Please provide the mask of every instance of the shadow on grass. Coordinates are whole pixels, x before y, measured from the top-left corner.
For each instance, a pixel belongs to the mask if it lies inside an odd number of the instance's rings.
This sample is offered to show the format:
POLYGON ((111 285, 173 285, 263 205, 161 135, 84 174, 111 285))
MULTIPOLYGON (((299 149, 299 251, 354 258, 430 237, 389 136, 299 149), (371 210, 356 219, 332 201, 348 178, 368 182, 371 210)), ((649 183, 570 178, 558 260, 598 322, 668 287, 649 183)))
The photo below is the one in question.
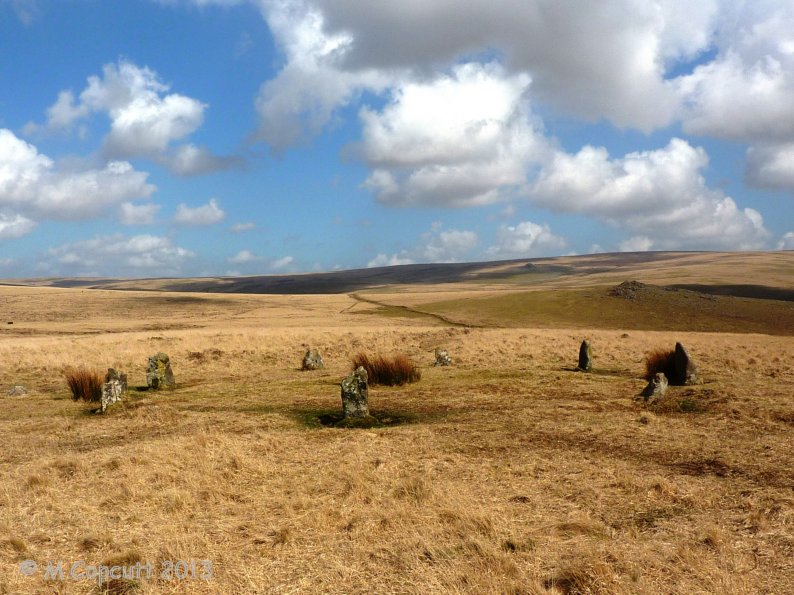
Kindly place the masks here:
POLYGON ((339 410, 317 409, 305 409, 288 412, 298 423, 307 428, 386 428, 401 425, 420 423, 425 420, 417 414, 402 412, 382 411, 372 412, 369 418, 362 420, 345 420, 339 410))
POLYGON ((562 371, 571 372, 594 375, 595 376, 623 377, 632 378, 636 378, 638 375, 630 370, 623 369, 621 370, 596 368, 592 368, 589 372, 585 371, 573 366, 566 366, 559 369, 562 371))

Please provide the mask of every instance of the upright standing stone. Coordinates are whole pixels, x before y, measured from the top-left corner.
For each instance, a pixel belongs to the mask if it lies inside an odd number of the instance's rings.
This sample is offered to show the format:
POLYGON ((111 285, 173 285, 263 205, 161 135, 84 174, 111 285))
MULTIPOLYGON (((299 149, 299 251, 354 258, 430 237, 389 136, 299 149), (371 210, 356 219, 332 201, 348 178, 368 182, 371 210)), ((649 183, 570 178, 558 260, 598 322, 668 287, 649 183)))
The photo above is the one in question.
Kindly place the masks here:
POLYGON ((149 357, 147 372, 147 384, 149 389, 158 390, 164 388, 175 388, 175 381, 168 354, 159 352, 153 356, 149 357))
POLYGON ((319 350, 309 349, 306 353, 303 359, 302 364, 302 370, 315 370, 324 368, 324 362, 319 350))
POLYGON ((363 367, 359 366, 351 375, 343 379, 341 383, 341 397, 343 414, 344 418, 365 418, 369 417, 368 401, 368 376, 366 371, 363 367))
POLYGON ((453 361, 446 349, 436 348, 435 351, 435 366, 449 366, 453 364, 453 361))
POLYGON ((100 407, 101 412, 104 413, 109 406, 117 402, 121 401, 123 391, 121 381, 114 379, 107 382, 103 383, 101 396, 100 407))
POLYGON ((115 380, 120 383, 122 392, 126 392, 128 388, 127 377, 127 373, 122 373, 113 368, 109 368, 105 376, 105 383, 115 380))
POLYGON ((664 373, 658 372, 641 393, 641 395, 646 403, 650 404, 663 397, 668 387, 668 382, 664 373))
POLYGON ((587 340, 583 340, 580 347, 579 354, 579 359, 577 369, 583 371, 588 372, 592 370, 592 353, 590 344, 587 340))
POLYGON ((698 372, 697 367, 694 362, 690 357, 687 351, 679 341, 675 344, 674 363, 675 377, 670 379, 673 384, 678 385, 685 385, 696 384, 698 379, 698 372))

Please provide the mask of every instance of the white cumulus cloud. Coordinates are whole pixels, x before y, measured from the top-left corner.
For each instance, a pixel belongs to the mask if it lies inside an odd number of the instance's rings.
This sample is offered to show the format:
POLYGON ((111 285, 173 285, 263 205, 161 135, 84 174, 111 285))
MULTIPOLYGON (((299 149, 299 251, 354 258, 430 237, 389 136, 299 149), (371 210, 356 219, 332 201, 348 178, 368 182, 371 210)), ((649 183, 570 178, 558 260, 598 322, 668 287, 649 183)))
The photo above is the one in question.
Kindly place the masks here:
POLYGON ((66 244, 47 250, 45 254, 48 270, 66 274, 76 271, 91 270, 105 276, 164 274, 179 274, 184 263, 196 255, 191 251, 174 245, 169 238, 149 235, 140 235, 129 237, 117 234, 108 236, 101 236, 86 240, 66 244))
POLYGON ((235 224, 230 228, 233 233, 241 233, 255 229, 256 225, 252 222, 243 222, 235 224))
POLYGON ((360 147, 361 156, 375 169, 364 185, 375 193, 380 202, 393 205, 468 206, 495 202, 514 192, 526 182, 527 170, 546 150, 546 142, 535 130, 526 99, 530 79, 525 75, 508 76, 498 64, 471 64, 458 65, 452 72, 429 82, 404 84, 395 90, 389 103, 379 112, 364 108, 360 115, 363 125, 363 140, 360 147))
POLYGON ((567 246, 565 239, 552 233, 547 224, 540 225, 529 221, 523 221, 515 225, 503 225, 498 228, 494 245, 488 248, 486 253, 489 257, 500 258, 513 258, 555 255, 567 246))
POLYGON ((479 245, 479 237, 475 232, 467 230, 444 230, 441 223, 437 222, 432 225, 430 230, 422 234, 417 245, 410 249, 401 251, 391 255, 380 253, 367 263, 367 267, 389 266, 425 262, 437 263, 456 262, 463 260, 479 245))
POLYGON ((36 222, 18 214, 11 215, 0 213, 0 240, 5 239, 13 239, 21 237, 31 232, 36 226, 36 222))
POLYGON ((155 218, 161 207, 161 205, 150 203, 137 205, 130 202, 125 202, 120 205, 120 219, 123 225, 148 225, 155 222, 155 218))
POLYGON ((290 256, 286 256, 279 259, 273 260, 270 264, 271 269, 276 270, 283 270, 288 268, 294 261, 294 257, 290 256))
POLYGON ((179 224, 193 226, 206 226, 215 224, 221 222, 225 217, 225 213, 218 205, 216 199, 212 198, 207 204, 197 207, 190 207, 184 203, 180 203, 177 208, 174 218, 174 222, 179 224))
POLYGON ((248 263, 261 259, 248 250, 242 250, 233 256, 227 259, 228 262, 234 264, 248 263))
POLYGON ((619 250, 622 252, 642 252, 651 250, 654 244, 653 240, 645 236, 635 236, 623 241, 619 243, 619 250))
POLYGON ((136 171, 127 161, 112 161, 100 169, 77 169, 59 168, 52 159, 42 154, 32 145, 16 137, 10 130, 0 128, 0 208, 7 220, 15 221, 14 230, 33 229, 24 220, 56 219, 61 220, 78 220, 99 216, 110 207, 132 199, 149 197, 156 188, 147 182, 148 173, 136 171))
POLYGON ((589 215, 653 240, 654 245, 664 249, 691 248, 738 250, 763 248, 769 235, 758 212, 750 208, 740 209, 732 199, 719 190, 709 188, 700 172, 709 163, 706 152, 680 139, 673 139, 664 149, 626 154, 623 158, 611 159, 605 149, 587 146, 575 154, 558 152, 540 173, 530 192, 531 201, 554 210, 589 215))
POLYGON ((153 70, 121 59, 117 64, 105 64, 101 76, 90 76, 85 87, 76 98, 71 90, 60 91, 56 102, 47 109, 47 127, 52 130, 68 130, 95 113, 106 113, 110 120, 110 130, 103 142, 103 153, 110 158, 149 157, 168 167, 177 175, 198 175, 236 166, 239 159, 215 156, 209 149, 191 144, 173 145, 194 132, 202 125, 207 105, 196 99, 176 93, 169 93, 170 87, 161 81, 153 70))
POLYGON ((383 253, 379 253, 366 264, 367 268, 371 268, 389 266, 393 266, 410 264, 414 264, 415 261, 407 256, 407 253, 404 252, 399 254, 387 255, 383 253))
POLYGON ((746 179, 749 183, 759 187, 794 191, 794 142, 780 144, 762 145, 750 148, 747 153, 746 179))
POLYGON ((256 136, 270 145, 274 150, 279 151, 301 142, 318 133, 328 124, 337 108, 347 104, 365 90, 382 90, 390 77, 374 69, 344 69, 339 66, 353 39, 344 32, 328 34, 323 13, 317 5, 301 0, 261 0, 263 14, 278 45, 285 54, 286 64, 274 79, 264 82, 255 103, 261 122, 256 136))
POLYGON ((778 250, 794 250, 794 231, 791 231, 784 234, 778 244, 777 247, 778 250))

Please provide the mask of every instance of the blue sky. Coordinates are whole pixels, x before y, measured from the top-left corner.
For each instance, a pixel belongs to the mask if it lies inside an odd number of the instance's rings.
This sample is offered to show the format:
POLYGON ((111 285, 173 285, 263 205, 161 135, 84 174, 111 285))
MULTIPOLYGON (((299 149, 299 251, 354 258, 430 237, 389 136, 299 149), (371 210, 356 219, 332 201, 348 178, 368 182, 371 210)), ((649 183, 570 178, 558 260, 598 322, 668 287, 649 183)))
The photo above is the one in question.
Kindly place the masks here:
POLYGON ((794 6, 791 2, 720 0, 618 0, 594 3, 564 0, 405 0, 397 4, 343 0, 0 0, 0 278, 40 276, 148 276, 266 274, 423 262, 485 260, 624 250, 794 250, 794 6))

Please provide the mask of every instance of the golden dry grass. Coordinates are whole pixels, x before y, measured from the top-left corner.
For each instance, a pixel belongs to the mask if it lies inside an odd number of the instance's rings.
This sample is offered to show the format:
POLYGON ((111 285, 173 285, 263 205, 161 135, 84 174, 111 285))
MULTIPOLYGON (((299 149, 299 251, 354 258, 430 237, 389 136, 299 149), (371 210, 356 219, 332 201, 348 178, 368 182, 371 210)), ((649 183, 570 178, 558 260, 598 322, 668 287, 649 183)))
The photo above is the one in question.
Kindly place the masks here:
POLYGON ((0 593, 98 593, 93 581, 48 582, 19 573, 20 560, 108 563, 189 559, 213 561, 211 582, 154 580, 112 585, 118 592, 236 594, 283 592, 382 593, 794 593, 794 472, 791 461, 794 425, 794 337, 757 334, 707 333, 587 328, 457 328, 432 318, 360 315, 378 308, 346 296, 215 296, 0 287, 0 319, 14 320, 0 335, 0 593), (340 409, 338 381, 348 373, 351 356, 361 351, 406 354, 422 366, 422 381, 402 387, 370 387, 370 408, 389 421, 382 429, 353 430, 322 427, 321 416, 340 409), (681 341, 696 360, 706 384, 669 389, 675 406, 649 410, 633 399, 643 389, 644 355, 681 341), (78 365, 126 370, 132 390, 124 402, 103 417, 70 400, 60 369, 78 365), (159 350, 170 354, 178 385, 175 391, 154 394, 133 389, 145 384, 146 358, 159 350), (593 346, 594 374, 574 372, 580 342, 586 336, 593 346), (298 371, 308 345, 320 349, 327 367, 314 373, 298 371), (456 366, 432 368, 434 348, 448 347, 456 366), (28 397, 5 397, 12 383, 29 387, 28 397))

